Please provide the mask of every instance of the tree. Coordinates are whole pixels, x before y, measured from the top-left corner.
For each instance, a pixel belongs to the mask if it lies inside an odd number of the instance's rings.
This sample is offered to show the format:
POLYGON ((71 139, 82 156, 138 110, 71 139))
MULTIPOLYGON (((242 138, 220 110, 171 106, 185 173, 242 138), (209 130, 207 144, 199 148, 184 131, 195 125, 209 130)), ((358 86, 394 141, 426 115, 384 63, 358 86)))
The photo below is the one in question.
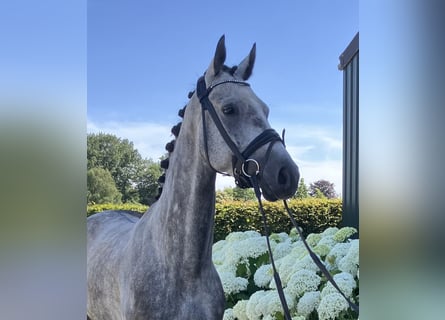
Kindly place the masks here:
POLYGON ((140 175, 139 180, 137 187, 139 194, 140 203, 150 205, 156 201, 156 197, 158 194, 159 183, 158 182, 159 177, 163 174, 162 170, 159 164, 150 159, 148 160, 143 160, 143 169, 140 175))
POLYGON ((236 188, 232 188, 233 199, 235 200, 244 201, 255 200, 256 198, 254 191, 252 188, 248 188, 242 189, 244 188, 234 187, 236 188))
POLYGON ((226 189, 220 190, 216 192, 216 197, 217 201, 244 201, 255 200, 256 198, 254 191, 250 188, 245 189, 237 187, 234 188, 228 187, 226 189))
POLYGON ((319 188, 315 188, 315 193, 313 197, 320 199, 327 199, 327 198, 319 188))
POLYGON ((322 195, 327 198, 332 199, 330 198, 335 198, 338 196, 337 195, 334 188, 334 184, 326 180, 319 180, 310 184, 309 191, 309 195, 313 197, 319 197, 322 195))
POLYGON ((122 195, 122 202, 135 202, 139 201, 139 193, 137 189, 138 180, 143 170, 143 160, 138 151, 134 148, 133 143, 125 139, 121 139, 111 134, 100 133, 98 134, 87 134, 87 169, 99 167, 108 170, 113 178, 117 188, 122 195))
POLYGON ((87 174, 87 203, 94 203, 98 204, 103 203, 120 203, 122 195, 117 189, 113 178, 108 170, 98 167, 88 169, 87 174))
POLYGON ((304 178, 301 178, 299 182, 298 188, 296 192, 296 193, 293 198, 300 199, 307 198, 309 197, 308 188, 306 184, 305 183, 304 178))

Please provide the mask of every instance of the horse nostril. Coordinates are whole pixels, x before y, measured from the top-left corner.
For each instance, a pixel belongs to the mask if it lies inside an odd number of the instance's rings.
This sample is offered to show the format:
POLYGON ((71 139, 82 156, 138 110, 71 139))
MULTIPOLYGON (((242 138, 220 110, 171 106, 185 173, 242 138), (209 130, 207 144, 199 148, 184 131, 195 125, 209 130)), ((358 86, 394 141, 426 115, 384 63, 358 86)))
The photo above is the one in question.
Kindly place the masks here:
POLYGON ((288 175, 287 171, 285 167, 284 167, 280 169, 278 175, 278 182, 280 185, 284 185, 287 184, 288 180, 288 175))

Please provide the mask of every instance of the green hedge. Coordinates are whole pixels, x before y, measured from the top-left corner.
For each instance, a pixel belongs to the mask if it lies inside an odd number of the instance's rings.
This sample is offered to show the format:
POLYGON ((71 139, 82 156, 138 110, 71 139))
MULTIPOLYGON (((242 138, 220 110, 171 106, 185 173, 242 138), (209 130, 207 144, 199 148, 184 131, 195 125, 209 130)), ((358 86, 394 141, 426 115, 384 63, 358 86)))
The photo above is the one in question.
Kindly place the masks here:
MULTIPOLYGON (((305 199, 297 199, 288 201, 289 207, 299 226, 303 228, 304 234, 317 233, 321 232, 330 226, 339 226, 342 218, 342 203, 341 199, 327 199, 307 198, 305 199)), ((261 215, 259 212, 257 202, 251 201, 242 202, 238 201, 225 201, 216 204, 215 226, 214 237, 215 242, 224 238, 231 232, 239 231, 256 230, 263 233, 263 224, 261 215)), ((270 232, 289 232, 292 227, 291 222, 286 212, 282 202, 264 202, 264 209, 266 213, 270 232)), ((147 210, 147 206, 139 204, 101 204, 99 205, 89 205, 87 209, 87 215, 106 210, 128 210, 137 211, 143 213, 147 210)))
MULTIPOLYGON (((305 199, 288 201, 289 207, 293 215, 299 226, 303 228, 304 234, 317 233, 321 232, 330 226, 339 226, 342 218, 342 203, 341 199, 324 199, 309 198, 305 199)), ((253 230, 263 233, 263 223, 261 215, 259 211, 257 202, 252 201, 244 202, 233 201, 231 202, 216 203, 215 232, 215 242, 225 238, 230 232, 253 230)), ((264 202, 264 208, 266 215, 270 232, 289 232, 293 226, 285 210, 283 202, 264 202)))
POLYGON ((108 210, 123 210, 136 211, 142 213, 143 213, 147 210, 148 206, 146 205, 141 204, 137 203, 133 203, 115 204, 110 203, 108 204, 100 204, 88 205, 87 208, 87 216, 89 216, 95 213, 108 210))

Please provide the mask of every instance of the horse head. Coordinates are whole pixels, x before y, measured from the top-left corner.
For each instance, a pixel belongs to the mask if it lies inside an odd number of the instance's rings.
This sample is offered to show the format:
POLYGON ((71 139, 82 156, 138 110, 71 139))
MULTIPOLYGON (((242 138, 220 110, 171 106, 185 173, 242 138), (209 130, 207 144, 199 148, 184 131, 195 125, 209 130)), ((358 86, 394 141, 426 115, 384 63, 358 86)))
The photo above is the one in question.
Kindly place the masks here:
POLYGON ((256 45, 254 44, 248 56, 237 66, 230 68, 224 65, 226 57, 225 39, 223 35, 217 45, 214 57, 204 75, 198 82, 197 89, 193 95, 184 115, 184 124, 192 121, 197 135, 202 147, 201 155, 203 160, 216 171, 233 175, 239 187, 251 187, 249 176, 255 175, 266 199, 270 201, 289 198, 295 193, 298 186, 299 174, 298 168, 286 150, 283 142, 280 137, 271 127, 268 121, 269 108, 262 100, 258 98, 247 82, 252 73, 255 61, 256 45))

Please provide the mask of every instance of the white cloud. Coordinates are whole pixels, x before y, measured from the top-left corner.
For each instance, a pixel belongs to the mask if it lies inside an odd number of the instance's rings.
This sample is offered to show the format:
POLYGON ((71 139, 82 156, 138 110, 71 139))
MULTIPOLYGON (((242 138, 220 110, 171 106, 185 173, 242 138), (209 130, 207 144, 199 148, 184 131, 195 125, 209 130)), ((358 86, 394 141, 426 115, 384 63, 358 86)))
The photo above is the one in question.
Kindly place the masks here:
POLYGON ((285 126, 286 128, 286 139, 287 150, 299 167, 300 171, 300 176, 303 177, 307 185, 318 180, 324 179, 334 183, 334 188, 338 194, 342 194, 342 151, 343 145, 341 133, 336 129, 331 129, 326 127, 297 124, 289 124, 285 126))
POLYGON ((336 161, 332 160, 330 161, 311 162, 301 161, 297 161, 300 171, 300 176, 304 178, 305 184, 309 187, 310 183, 317 181, 322 179, 334 183, 334 187, 338 195, 342 193, 342 161, 340 160, 336 161))
POLYGON ((150 158, 154 160, 157 160, 166 153, 165 146, 167 142, 173 139, 173 136, 170 131, 172 126, 157 124, 159 123, 141 122, 111 122, 99 123, 88 120, 87 125, 87 133, 97 133, 102 132, 116 135, 117 137, 127 139, 132 142, 143 158, 150 158))

